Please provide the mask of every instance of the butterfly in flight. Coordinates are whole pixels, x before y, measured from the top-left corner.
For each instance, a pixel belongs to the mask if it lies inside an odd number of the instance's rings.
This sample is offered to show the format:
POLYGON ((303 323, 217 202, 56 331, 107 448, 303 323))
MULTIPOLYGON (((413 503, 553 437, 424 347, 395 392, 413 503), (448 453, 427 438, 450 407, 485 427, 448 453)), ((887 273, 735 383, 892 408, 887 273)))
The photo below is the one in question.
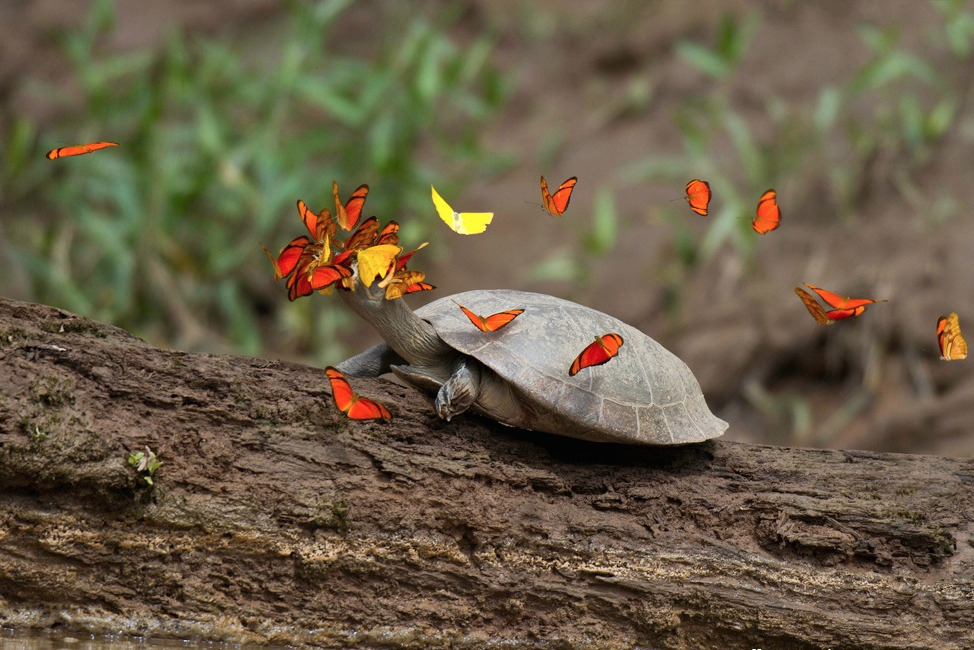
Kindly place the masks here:
POLYGON ((343 373, 330 366, 325 369, 330 382, 336 406, 351 419, 356 420, 383 419, 390 420, 392 416, 388 410, 382 404, 359 396, 354 392, 343 373))
POLYGON ((483 332, 487 333, 497 331, 504 327, 525 311, 522 309, 515 309, 496 313, 486 317, 481 316, 459 304, 455 303, 474 325, 483 332))
POLYGON ((456 212, 437 192, 431 185, 433 203, 439 216, 455 233, 466 235, 483 233, 488 225, 493 220, 494 212, 456 212))
POLYGON ((968 350, 966 341, 962 334, 957 313, 952 312, 946 316, 941 315, 938 319, 937 326, 937 332, 938 342, 941 354, 941 359, 947 361, 963 359, 967 357, 968 350))
POLYGON ((712 196, 709 183, 705 181, 697 179, 693 179, 686 184, 686 199, 689 204, 692 211, 705 217, 708 213, 708 207, 712 196))
POLYGON ((795 292, 803 302, 809 312, 816 321, 818 323, 822 325, 832 325, 835 321, 829 318, 822 307, 813 296, 799 287, 795 287, 795 292))
POLYGON ((53 160, 58 158, 88 154, 98 150, 119 145, 113 142, 97 142, 92 143, 56 148, 49 151, 46 155, 48 159, 53 160))
POLYGON ((760 234, 765 234, 778 228, 780 224, 781 214, 780 209, 776 201, 776 191, 772 188, 763 193, 757 206, 754 220, 752 222, 752 227, 754 231, 760 234))
POLYGON ((614 332, 600 336, 596 336, 594 342, 589 344, 574 360, 569 371, 569 376, 574 376, 584 368, 604 364, 617 355, 619 350, 623 344, 623 338, 614 332))
POLYGON ((545 209, 554 216, 560 217, 567 208, 574 188, 577 182, 577 177, 572 177, 563 182, 553 194, 549 191, 545 178, 541 175, 540 185, 545 209))
POLYGON ((885 302, 885 300, 864 299, 843 297, 830 291, 805 283, 812 290, 833 309, 827 311, 807 292, 796 286, 795 292, 802 300, 809 312, 818 323, 824 325, 831 325, 836 321, 858 316, 862 314, 868 305, 880 302, 885 302))

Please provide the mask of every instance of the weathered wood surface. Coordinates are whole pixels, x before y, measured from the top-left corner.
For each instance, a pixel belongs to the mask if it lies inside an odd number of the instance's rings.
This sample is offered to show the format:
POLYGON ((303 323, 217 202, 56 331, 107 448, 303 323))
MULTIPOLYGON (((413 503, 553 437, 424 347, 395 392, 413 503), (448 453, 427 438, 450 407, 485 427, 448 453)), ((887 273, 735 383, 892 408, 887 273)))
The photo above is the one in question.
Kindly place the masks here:
POLYGON ((723 442, 680 448, 636 448, 595 444, 513 430, 467 415, 446 424, 435 418, 428 397, 385 380, 359 380, 354 384, 366 395, 385 401, 397 418, 390 424, 351 424, 335 411, 321 370, 288 363, 157 350, 119 330, 43 306, 0 301, 0 624, 343 647, 480 648, 966 648, 974 647, 974 461, 963 459, 753 446, 723 442), (156 473, 154 490, 142 485, 126 457, 148 445, 165 463, 156 473))

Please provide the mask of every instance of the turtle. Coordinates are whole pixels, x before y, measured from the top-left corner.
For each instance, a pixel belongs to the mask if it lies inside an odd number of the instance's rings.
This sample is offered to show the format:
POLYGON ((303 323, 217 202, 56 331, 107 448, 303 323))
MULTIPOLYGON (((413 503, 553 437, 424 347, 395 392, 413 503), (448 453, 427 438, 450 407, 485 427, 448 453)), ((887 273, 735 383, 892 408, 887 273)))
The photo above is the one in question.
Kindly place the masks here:
POLYGON ((352 289, 338 292, 353 311, 373 325, 385 340, 336 366, 349 376, 376 376, 391 371, 408 384, 436 396, 435 410, 445 421, 470 409, 505 425, 593 441, 631 444, 666 445, 701 442, 721 435, 729 425, 711 413, 696 378, 684 362, 646 334, 602 312, 550 295, 513 290, 473 290, 442 298, 413 311, 401 298, 388 300, 376 283, 369 287, 358 281, 352 289), (623 345, 613 359, 568 376, 572 361, 595 337, 612 332, 622 337, 623 345), (459 304, 481 315, 522 308, 524 312, 501 329, 486 333, 472 325, 459 304))

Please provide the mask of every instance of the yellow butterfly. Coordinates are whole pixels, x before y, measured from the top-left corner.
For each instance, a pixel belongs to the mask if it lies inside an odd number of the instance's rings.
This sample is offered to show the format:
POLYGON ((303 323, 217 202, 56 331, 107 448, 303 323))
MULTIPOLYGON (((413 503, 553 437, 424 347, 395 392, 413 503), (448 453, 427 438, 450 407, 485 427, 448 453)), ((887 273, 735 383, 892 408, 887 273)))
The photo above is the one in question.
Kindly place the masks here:
POLYGON ((458 213, 438 194, 435 188, 431 186, 433 202, 440 217, 454 232, 465 235, 483 233, 495 214, 491 212, 480 213, 474 212, 466 212, 458 213))
POLYGON ((402 248, 396 245, 388 244, 381 244, 358 251, 357 256, 358 273, 360 281, 366 286, 371 286, 376 277, 384 278, 392 266, 397 256, 402 252, 402 248))

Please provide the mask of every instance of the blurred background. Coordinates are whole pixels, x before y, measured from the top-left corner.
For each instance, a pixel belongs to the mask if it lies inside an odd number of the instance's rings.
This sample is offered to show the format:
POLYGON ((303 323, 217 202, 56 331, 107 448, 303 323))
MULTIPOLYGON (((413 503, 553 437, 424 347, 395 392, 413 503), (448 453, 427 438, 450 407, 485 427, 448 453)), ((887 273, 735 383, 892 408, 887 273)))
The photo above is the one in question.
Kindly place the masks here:
POLYGON ((963 455, 974 454, 974 361, 939 361, 934 325, 939 314, 956 310, 974 338, 974 231, 972 182, 974 9, 967 0, 647 1, 576 2, 545 0, 447 2, 226 0, 114 1, 1 0, 5 34, 0 49, 0 296, 53 305, 125 328, 157 346, 332 364, 379 340, 334 298, 315 295, 289 303, 258 243, 275 251, 303 231, 293 204, 300 197, 316 210, 331 205, 331 180, 338 180, 344 197, 361 182, 372 186, 365 212, 401 222, 403 246, 431 243, 413 262, 439 289, 407 299, 414 305, 473 288, 513 288, 551 293, 609 312, 650 334, 687 361, 699 379, 712 409, 731 424, 729 439, 776 444, 963 455), (793 292, 804 281, 851 296, 887 299, 856 319, 819 327, 793 292), (428 194, 432 182, 456 209, 497 213, 483 236, 458 237, 437 219, 428 194), (540 207, 539 175, 555 186, 573 174, 580 179, 565 217, 552 218, 540 207), (761 238, 749 228, 758 196, 774 186, 784 216, 781 228, 761 238), (708 179, 714 194, 709 217, 694 215, 680 198, 690 178, 708 179), (121 148, 51 162, 43 157, 50 148, 98 140, 119 141, 121 148))

